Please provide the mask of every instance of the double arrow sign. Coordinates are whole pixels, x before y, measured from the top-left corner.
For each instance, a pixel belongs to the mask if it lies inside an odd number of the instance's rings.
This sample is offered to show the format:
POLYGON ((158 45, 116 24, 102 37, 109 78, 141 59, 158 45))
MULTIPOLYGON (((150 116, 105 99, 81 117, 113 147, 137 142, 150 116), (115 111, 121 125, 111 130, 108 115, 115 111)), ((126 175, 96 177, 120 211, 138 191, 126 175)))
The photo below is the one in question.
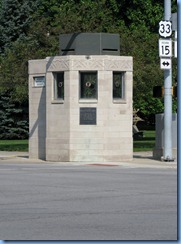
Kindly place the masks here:
POLYGON ((167 58, 161 58, 160 61, 160 68, 163 69, 171 69, 171 59, 167 58))
POLYGON ((167 61, 166 63, 165 60, 162 64, 164 65, 162 66, 169 66, 170 63, 167 61))

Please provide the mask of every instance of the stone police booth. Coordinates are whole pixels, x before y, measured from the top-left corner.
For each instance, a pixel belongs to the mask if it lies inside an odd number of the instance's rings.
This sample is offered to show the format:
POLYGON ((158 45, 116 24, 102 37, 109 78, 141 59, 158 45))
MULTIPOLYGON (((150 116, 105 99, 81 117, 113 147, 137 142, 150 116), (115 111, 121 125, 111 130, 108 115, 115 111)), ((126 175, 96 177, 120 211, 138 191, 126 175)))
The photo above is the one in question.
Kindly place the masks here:
POLYGON ((58 161, 63 162, 70 161, 74 162, 79 161, 102 162, 117 162, 127 160, 132 160, 133 155, 132 122, 132 90, 133 68, 133 61, 132 57, 124 56, 120 56, 120 44, 119 35, 115 34, 101 33, 81 33, 75 34, 60 35, 60 51, 59 56, 49 57, 39 60, 29 60, 29 119, 30 123, 29 150, 29 154, 30 158, 36 158, 51 161, 58 161))

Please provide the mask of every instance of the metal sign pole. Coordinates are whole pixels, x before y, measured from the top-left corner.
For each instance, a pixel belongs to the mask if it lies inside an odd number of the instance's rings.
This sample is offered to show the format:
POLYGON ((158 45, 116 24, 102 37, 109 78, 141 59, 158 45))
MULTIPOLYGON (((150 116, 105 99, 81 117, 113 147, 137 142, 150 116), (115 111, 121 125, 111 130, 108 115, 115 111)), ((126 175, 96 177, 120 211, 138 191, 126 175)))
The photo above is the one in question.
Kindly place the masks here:
MULTIPOLYGON (((163 160, 166 161, 173 161, 172 152, 172 68, 168 69, 165 69, 164 72, 164 151, 163 160)), ((171 0, 164 0, 164 17, 165 21, 170 21, 171 17, 171 0)))

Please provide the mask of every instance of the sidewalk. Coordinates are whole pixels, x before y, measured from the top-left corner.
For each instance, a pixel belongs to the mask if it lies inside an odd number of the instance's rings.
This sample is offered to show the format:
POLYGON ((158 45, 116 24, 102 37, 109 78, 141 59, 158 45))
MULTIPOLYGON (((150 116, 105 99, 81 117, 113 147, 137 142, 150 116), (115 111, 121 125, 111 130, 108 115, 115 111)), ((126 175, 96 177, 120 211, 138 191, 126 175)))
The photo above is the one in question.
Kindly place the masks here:
POLYGON ((152 155, 152 151, 144 152, 134 152, 133 155, 133 160, 129 162, 128 161, 122 162, 52 162, 35 159, 29 159, 29 153, 27 152, 14 152, 0 151, 0 164, 1 162, 18 163, 45 163, 43 164, 51 163, 55 163, 61 165, 65 165, 69 166, 74 165, 82 165, 103 166, 122 166, 130 168, 130 167, 153 168, 171 168, 176 169, 177 167, 177 159, 173 162, 166 162, 159 160, 157 160, 153 159, 152 155))
POLYGON ((0 160, 5 160, 13 158, 22 157, 28 158, 29 157, 29 153, 27 152, 23 152, 9 151, 0 151, 0 160))

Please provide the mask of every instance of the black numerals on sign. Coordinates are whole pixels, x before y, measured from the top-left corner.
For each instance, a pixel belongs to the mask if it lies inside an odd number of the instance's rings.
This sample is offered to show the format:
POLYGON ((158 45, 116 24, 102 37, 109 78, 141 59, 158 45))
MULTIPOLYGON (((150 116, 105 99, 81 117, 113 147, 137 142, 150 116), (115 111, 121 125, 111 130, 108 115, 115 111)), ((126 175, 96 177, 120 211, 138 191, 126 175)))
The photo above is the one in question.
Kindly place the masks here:
POLYGON ((166 38, 171 36, 172 32, 172 23, 169 21, 160 21, 159 24, 159 35, 162 37, 166 38))
POLYGON ((163 33, 161 34, 165 33, 170 34, 171 30, 171 28, 170 24, 166 24, 165 26, 165 24, 161 24, 160 27, 160 33, 163 33))
POLYGON ((162 54, 167 55, 171 54, 170 53, 170 49, 169 48, 171 47, 167 46, 162 46, 162 54))

